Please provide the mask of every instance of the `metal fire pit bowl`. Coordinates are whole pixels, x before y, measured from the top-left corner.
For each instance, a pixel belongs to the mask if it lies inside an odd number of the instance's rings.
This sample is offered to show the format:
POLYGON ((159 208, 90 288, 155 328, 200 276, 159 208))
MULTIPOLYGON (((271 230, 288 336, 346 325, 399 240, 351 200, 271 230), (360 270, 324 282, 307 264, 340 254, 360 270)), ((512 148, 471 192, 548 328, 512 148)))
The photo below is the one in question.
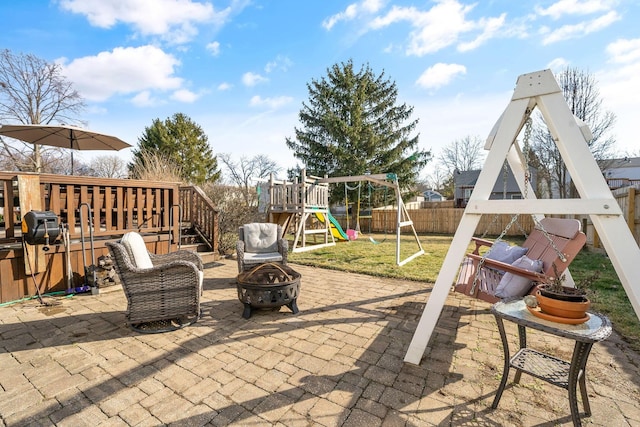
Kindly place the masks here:
POLYGON ((243 318, 249 319, 253 308, 269 308, 278 307, 285 305, 295 314, 299 312, 296 301, 300 290, 300 274, 288 266, 274 263, 265 263, 258 266, 247 272, 240 273, 237 277, 237 282, 238 298, 244 305, 243 318))

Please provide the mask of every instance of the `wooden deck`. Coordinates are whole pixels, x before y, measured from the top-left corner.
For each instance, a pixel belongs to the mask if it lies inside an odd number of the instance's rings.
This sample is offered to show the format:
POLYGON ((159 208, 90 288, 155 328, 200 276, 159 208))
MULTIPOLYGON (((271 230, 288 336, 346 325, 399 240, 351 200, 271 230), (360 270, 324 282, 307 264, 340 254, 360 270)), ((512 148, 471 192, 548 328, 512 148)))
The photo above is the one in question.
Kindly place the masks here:
POLYGON ((53 242, 47 252, 40 246, 27 246, 28 258, 23 255, 20 215, 32 210, 54 211, 61 225, 69 229, 69 258, 73 273, 73 286, 79 286, 85 283, 85 267, 94 263, 97 258, 108 253, 105 243, 110 240, 117 239, 127 232, 136 231, 144 236, 149 251, 160 254, 175 250, 179 243, 181 227, 185 222, 196 227, 212 250, 217 250, 217 213, 203 193, 191 187, 180 187, 179 183, 156 182, 125 179, 112 179, 44 174, 18 174, 10 172, 0 172, 0 206, 3 219, 0 223, 0 303, 35 295, 37 285, 42 293, 65 290, 67 286, 66 270, 67 260, 65 253, 67 249, 60 238, 53 242), (37 182, 20 194, 21 182, 37 182), (92 257, 91 244, 92 240, 94 252, 92 257), (35 271, 33 277, 29 274, 31 270, 35 271))

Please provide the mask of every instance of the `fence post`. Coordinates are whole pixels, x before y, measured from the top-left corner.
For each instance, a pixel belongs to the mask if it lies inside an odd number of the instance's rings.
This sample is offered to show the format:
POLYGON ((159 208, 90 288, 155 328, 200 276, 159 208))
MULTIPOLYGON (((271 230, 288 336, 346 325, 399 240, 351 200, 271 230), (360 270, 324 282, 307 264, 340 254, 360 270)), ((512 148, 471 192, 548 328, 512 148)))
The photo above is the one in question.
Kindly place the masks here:
POLYGON ((632 234, 632 236, 636 237, 635 222, 636 216, 635 203, 636 190, 634 186, 628 186, 628 197, 627 218, 627 222, 632 234))

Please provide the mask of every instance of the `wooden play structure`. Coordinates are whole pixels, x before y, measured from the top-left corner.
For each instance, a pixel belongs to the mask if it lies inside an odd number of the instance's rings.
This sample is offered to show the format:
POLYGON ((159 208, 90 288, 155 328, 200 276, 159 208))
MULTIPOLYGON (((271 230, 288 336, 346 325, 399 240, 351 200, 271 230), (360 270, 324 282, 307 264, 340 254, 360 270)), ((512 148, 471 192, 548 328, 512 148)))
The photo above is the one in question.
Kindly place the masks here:
POLYGON ((285 235, 289 229, 295 229, 292 252, 301 252, 335 245, 337 239, 348 240, 347 235, 329 211, 329 184, 363 181, 390 188, 394 191, 397 203, 396 210, 396 265, 401 266, 425 253, 423 249, 401 196, 398 180, 396 174, 376 174, 340 177, 318 177, 307 175, 303 168, 300 178, 291 182, 280 180, 276 180, 271 176, 269 182, 267 208, 268 221, 283 226, 285 235), (410 228, 417 244, 418 251, 401 261, 400 236, 403 228, 410 228))
POLYGON ((573 116, 551 71, 544 70, 519 76, 511 101, 496 123, 487 140, 485 147, 489 152, 484 166, 469 201, 405 356, 405 362, 419 364, 433 332, 470 241, 483 214, 533 214, 538 221, 545 215, 570 215, 583 214, 589 216, 616 271, 636 314, 640 319, 640 283, 633 272, 640 263, 640 251, 617 203, 586 143, 591 139, 591 132, 585 124, 573 116), (578 199, 537 199, 525 175, 526 161, 516 139, 536 106, 540 110, 580 196, 578 199), (489 200, 490 193, 501 172, 505 157, 525 198, 512 200, 489 200))

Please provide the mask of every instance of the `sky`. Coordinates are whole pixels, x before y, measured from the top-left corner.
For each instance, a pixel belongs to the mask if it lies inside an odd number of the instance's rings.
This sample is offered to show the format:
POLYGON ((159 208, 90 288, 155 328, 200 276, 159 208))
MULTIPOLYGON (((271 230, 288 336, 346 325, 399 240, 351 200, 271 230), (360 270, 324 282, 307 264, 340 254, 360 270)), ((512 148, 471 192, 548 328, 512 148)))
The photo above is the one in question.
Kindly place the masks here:
MULTIPOLYGON (((510 101, 518 75, 545 69, 557 72, 571 66, 594 75, 602 101, 602 109, 615 113, 617 120, 612 131, 620 155, 640 153, 635 126, 640 116, 640 3, 636 0, 448 0, 426 1, 374 0, 347 1, 337 0, 2 0, 0 14, 3 18, 0 47, 60 64, 64 74, 88 104, 80 119, 92 130, 115 135, 137 148, 139 138, 155 119, 163 120, 179 112, 187 115, 205 131, 214 153, 228 153, 235 159, 265 154, 285 170, 298 164, 284 141, 295 136, 300 108, 309 98, 307 83, 324 78, 331 66, 352 60, 357 69, 365 65, 397 84, 399 102, 414 107, 412 119, 418 119, 419 146, 437 158, 444 146, 468 136, 485 138, 510 101)), ((112 152, 85 152, 75 154, 86 161, 112 152)), ((129 161, 131 148, 116 154, 129 161)))

